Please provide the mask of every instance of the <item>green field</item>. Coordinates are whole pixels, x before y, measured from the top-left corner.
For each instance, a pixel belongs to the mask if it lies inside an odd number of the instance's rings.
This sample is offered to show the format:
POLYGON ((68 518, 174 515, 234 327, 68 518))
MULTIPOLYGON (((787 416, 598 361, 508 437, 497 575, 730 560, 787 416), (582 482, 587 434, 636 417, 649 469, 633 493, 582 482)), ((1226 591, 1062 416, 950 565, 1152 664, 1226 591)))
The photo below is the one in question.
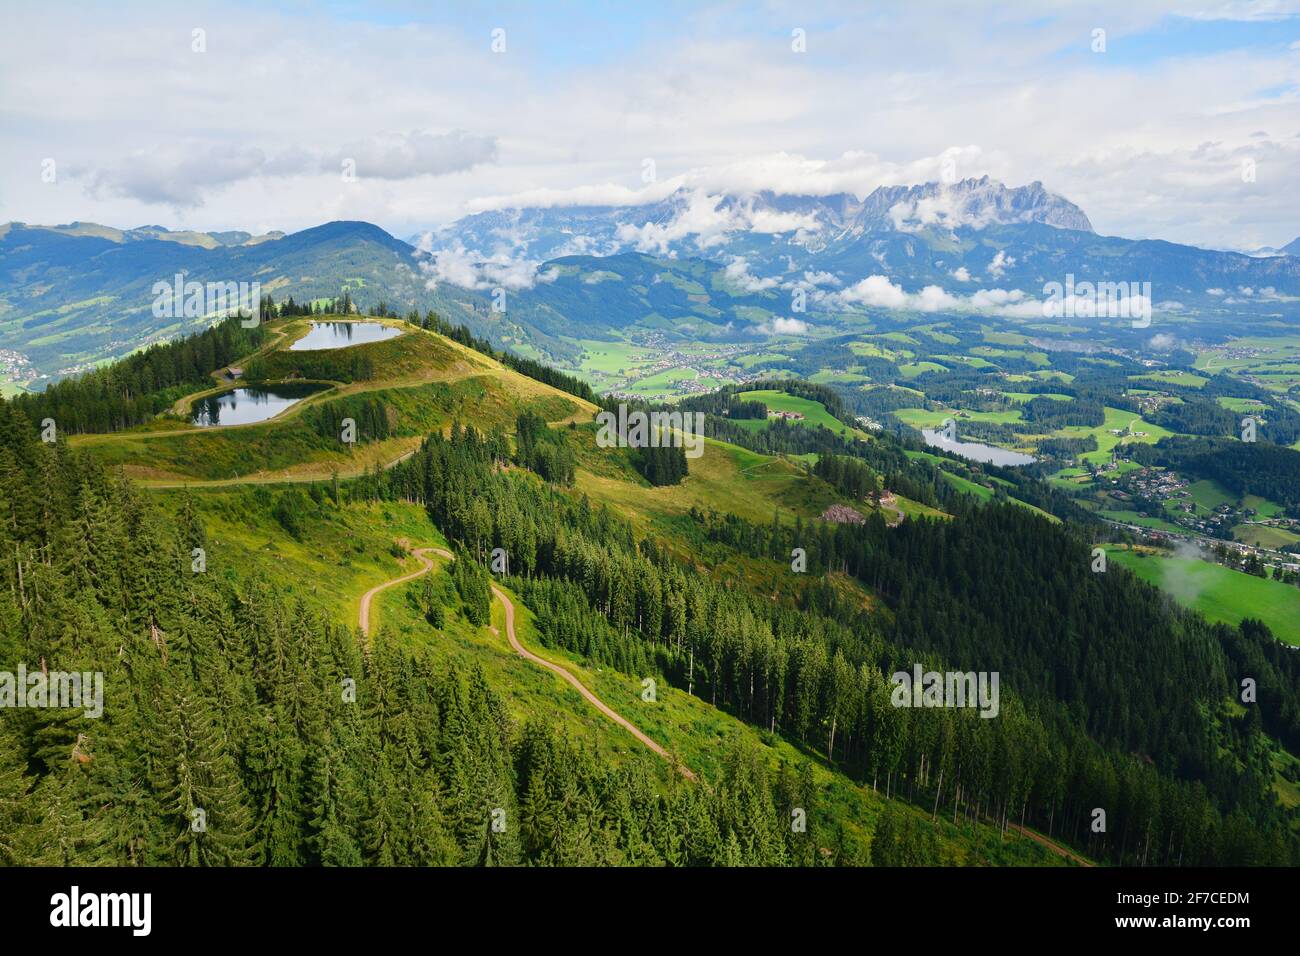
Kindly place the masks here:
POLYGON ((1294 645, 1300 645, 1300 588, 1260 578, 1195 558, 1143 556, 1136 552, 1116 551, 1110 554, 1111 560, 1133 571, 1145 580, 1160 587, 1185 606, 1199 611, 1211 620, 1235 625, 1245 618, 1255 618, 1264 622, 1279 639, 1294 645))
POLYGON ((993 489, 947 471, 943 471, 942 474, 945 480, 961 491, 974 496, 983 501, 989 501, 994 495, 993 489))
POLYGON ((584 349, 581 366, 581 371, 614 375, 623 375, 627 371, 635 370, 638 366, 649 361, 645 350, 623 342, 607 342, 595 340, 583 340, 579 343, 584 349))
MULTIPOLYGON (((823 426, 841 435, 850 437, 867 438, 866 434, 835 419, 820 402, 794 396, 778 390, 755 390, 737 394, 739 400, 761 402, 771 411, 782 411, 803 414, 803 418, 792 422, 807 427, 823 426)), ((767 421, 754 419, 736 419, 735 423, 743 427, 756 430, 767 426, 767 421)))
POLYGON ((809 377, 809 381, 817 384, 840 385, 859 385, 870 381, 869 377, 859 372, 849 371, 833 371, 824 369, 809 377))
POLYGON ((1198 388, 1203 387, 1210 379, 1180 370, 1169 370, 1134 376, 1130 376, 1131 381, 1144 381, 1198 388))
POLYGON ((1257 524, 1241 524, 1233 529, 1234 539, 1256 546, 1280 551, 1300 543, 1300 534, 1288 529, 1280 528, 1257 524))
POLYGON ((1064 402, 1073 401, 1073 396, 1060 393, 1035 393, 1008 391, 1003 393, 1008 398, 1021 403, 1025 403, 1031 401, 1036 398, 1046 398, 1051 400, 1064 402))
POLYGON ((903 376, 909 380, 927 372, 948 372, 947 368, 937 363, 929 361, 924 361, 917 363, 910 363, 899 366, 899 371, 903 376))
POLYGON ((1218 396, 1217 401, 1220 406, 1231 411, 1243 413, 1257 411, 1264 407, 1263 403, 1254 399, 1237 398, 1228 396, 1218 396))
POLYGON ((1201 480, 1188 485, 1188 491, 1194 503, 1201 509, 1211 511, 1223 504, 1234 504, 1237 499, 1215 482, 1211 480, 1201 480))
POLYGON ((735 360, 737 364, 747 369, 759 364, 767 362, 774 362, 789 361, 790 356, 786 354, 778 352, 760 352, 741 356, 735 360))
POLYGON ((1022 415, 1020 409, 1014 409, 999 411, 970 411, 950 409, 942 409, 932 410, 904 408, 894 411, 895 416, 901 421, 916 428, 932 428, 942 423, 945 419, 952 418, 957 420, 959 432, 962 420, 1003 424, 1009 424, 1021 421, 1022 415))
POLYGON ((994 363, 986 359, 975 356, 960 355, 954 354, 940 354, 932 356, 933 359, 942 361, 953 362, 975 368, 990 368, 994 367, 994 363))
POLYGON ((1153 444, 1173 433, 1159 426, 1151 424, 1130 412, 1106 406, 1103 425, 1094 427, 1076 426, 1067 426, 1052 432, 1053 437, 1070 438, 1082 438, 1090 435, 1096 438, 1098 450, 1082 455, 1084 460, 1099 464, 1109 460, 1112 450, 1117 446, 1130 442, 1153 444), (1129 428, 1130 434, 1122 437, 1112 434, 1112 430, 1129 428), (1138 436, 1131 434, 1139 431, 1145 434, 1138 436))

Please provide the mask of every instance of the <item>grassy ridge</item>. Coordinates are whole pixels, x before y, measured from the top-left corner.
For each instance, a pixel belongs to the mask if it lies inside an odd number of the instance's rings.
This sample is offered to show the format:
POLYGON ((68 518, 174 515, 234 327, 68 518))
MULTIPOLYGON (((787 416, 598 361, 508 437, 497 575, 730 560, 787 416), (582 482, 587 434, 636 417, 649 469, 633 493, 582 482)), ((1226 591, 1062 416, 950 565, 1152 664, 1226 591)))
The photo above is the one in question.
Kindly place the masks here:
POLYGON ((267 473, 281 477, 328 475, 334 469, 347 474, 376 461, 389 461, 418 444, 419 437, 448 428, 454 419, 473 423, 482 429, 511 424, 518 412, 527 406, 553 420, 574 413, 577 404, 557 394, 538 402, 519 399, 495 377, 485 375, 453 382, 435 382, 414 387, 367 389, 365 393, 389 405, 392 439, 374 446, 365 443, 366 436, 359 433, 357 446, 351 450, 335 436, 321 435, 312 425, 312 411, 341 397, 324 395, 297 404, 275 420, 246 426, 87 436, 73 443, 90 450, 105 464, 123 466, 129 476, 136 478, 218 480, 267 473))
MULTIPOLYGON (((528 408, 552 422, 586 419, 595 411, 590 403, 522 375, 481 354, 433 332, 409 328, 407 334, 381 342, 315 352, 288 352, 285 346, 308 327, 306 321, 293 321, 276 330, 282 333, 273 347, 254 360, 268 378, 291 378, 321 371, 316 365, 332 356, 365 354, 374 370, 375 379, 345 383, 296 403, 276 418, 252 425, 202 428, 164 420, 133 431, 73 437, 72 444, 88 449, 103 463, 121 467, 130 478, 158 482, 319 479, 337 471, 345 477, 392 461, 412 450, 424 435, 447 428, 457 419, 485 430, 511 427, 518 414, 528 408), (382 442, 366 443, 364 434, 353 449, 313 428, 313 416, 325 406, 362 393, 389 406, 390 436, 382 442), (301 356, 314 357, 305 365, 301 356)), ((184 403, 185 409, 197 398, 223 390, 206 389, 184 403)))

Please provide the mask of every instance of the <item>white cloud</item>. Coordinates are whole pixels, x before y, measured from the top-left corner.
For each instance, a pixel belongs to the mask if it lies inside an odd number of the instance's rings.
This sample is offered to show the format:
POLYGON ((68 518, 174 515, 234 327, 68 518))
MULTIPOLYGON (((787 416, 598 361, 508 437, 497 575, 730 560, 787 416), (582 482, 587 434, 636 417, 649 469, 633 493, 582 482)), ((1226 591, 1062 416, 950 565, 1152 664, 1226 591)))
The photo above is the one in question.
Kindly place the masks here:
POLYGON ((925 287, 915 297, 916 308, 922 311, 931 312, 957 308, 960 306, 960 301, 937 285, 930 285, 925 287))
POLYGON ((200 206, 210 191, 255 175, 266 166, 266 155, 259 149, 218 143, 214 144, 185 141, 134 151, 105 165, 93 169, 74 166, 70 171, 75 177, 87 180, 87 192, 94 197, 114 196, 182 208, 200 206))
POLYGON ((112 196, 182 209, 200 207, 213 192, 255 178, 326 174, 340 180, 345 168, 354 177, 399 180, 425 175, 437 176, 462 171, 495 159, 495 140, 458 131, 444 134, 414 131, 403 134, 386 134, 366 140, 357 140, 333 153, 320 153, 295 145, 269 157, 257 147, 193 140, 170 142, 146 149, 139 149, 95 167, 75 163, 70 170, 74 177, 86 180, 88 193, 94 197, 112 196))
POLYGON ((1151 299, 1141 294, 1131 294, 1126 290, 1121 294, 1106 295, 1099 291, 1092 295, 1073 294, 1043 301, 1040 310, 1041 314, 1047 318, 1132 318, 1151 315, 1152 309, 1151 299))
POLYGON ((966 266, 961 266, 954 270, 950 274, 951 276, 962 282, 968 282, 972 281, 972 277, 966 266))
POLYGON ((1297 16, 1300 12, 1300 5, 1290 0, 1228 0, 1228 2, 1214 3, 1205 9, 1181 13, 1182 16, 1205 21, 1278 21, 1297 16))
POLYGON ((756 326, 756 330, 763 334, 776 335, 798 335, 805 334, 811 326, 805 321, 786 317, 775 317, 769 321, 756 326))
POLYGON ((836 276, 830 272, 818 270, 816 271, 810 270, 803 273, 803 282, 808 285, 816 287, 824 285, 837 286, 842 284, 841 280, 836 276))
POLYGON ((727 280, 738 286, 745 292, 754 293, 770 289, 779 285, 779 279, 771 277, 759 278, 750 273, 748 261, 743 257, 735 255, 723 271, 727 280))
POLYGON ((434 254, 430 249, 432 260, 420 262, 428 277, 427 286, 432 289, 440 282, 468 289, 477 289, 487 287, 481 278, 478 263, 478 258, 460 246, 439 250, 434 254))
POLYGON ((994 289, 981 289, 971 295, 970 300, 976 308, 984 308, 995 309, 1023 302, 1027 297, 1021 290, 994 289))
MULTIPOLYGON (((1020 290, 999 288, 981 289, 967 296, 952 293, 934 285, 927 286, 915 293, 909 293, 887 276, 874 274, 837 293, 821 293, 821 302, 829 306, 848 307, 859 306, 925 312, 953 311, 960 312, 991 313, 1015 317, 1043 317, 1047 303, 1030 297, 1020 290)), ((1127 304, 1135 309, 1139 308, 1143 301, 1139 295, 1127 304)))
POLYGON ((691 193, 686 207, 667 223, 647 222, 640 226, 625 224, 618 228, 617 235, 619 239, 632 245, 639 251, 650 253, 667 253, 671 243, 690 237, 701 250, 722 244, 729 233, 742 228, 742 222, 736 214, 720 208, 722 196, 710 196, 698 190, 691 193))
POLYGON ((902 309, 908 306, 909 298, 906 292, 884 275, 872 275, 849 287, 837 295, 838 300, 846 304, 856 304, 891 309, 902 309))
POLYGON ((814 215, 789 212, 783 212, 760 208, 756 210, 747 210, 748 227, 749 231, 761 234, 779 234, 794 232, 804 236, 818 232, 821 226, 814 215))
POLYGON ((403 180, 425 175, 438 176, 469 170, 478 165, 495 161, 497 157, 496 137, 473 134, 463 130, 435 133, 425 130, 414 130, 406 133, 386 133, 348 143, 322 161, 323 171, 337 173, 345 161, 353 161, 357 178, 368 177, 390 180, 403 180))
POLYGON ((1004 250, 998 250, 987 268, 989 275, 995 278, 1001 277, 1007 268, 1014 266, 1016 262, 1015 258, 1006 254, 1004 250))
POLYGON ((431 236, 426 234, 416 247, 427 257, 420 260, 419 265, 426 278, 426 286, 433 290, 440 282, 471 290, 502 288, 515 291, 531 288, 538 283, 548 283, 556 280, 559 273, 552 269, 539 272, 542 263, 536 260, 515 259, 503 253, 487 255, 467 250, 460 244, 434 250, 431 246, 431 236))

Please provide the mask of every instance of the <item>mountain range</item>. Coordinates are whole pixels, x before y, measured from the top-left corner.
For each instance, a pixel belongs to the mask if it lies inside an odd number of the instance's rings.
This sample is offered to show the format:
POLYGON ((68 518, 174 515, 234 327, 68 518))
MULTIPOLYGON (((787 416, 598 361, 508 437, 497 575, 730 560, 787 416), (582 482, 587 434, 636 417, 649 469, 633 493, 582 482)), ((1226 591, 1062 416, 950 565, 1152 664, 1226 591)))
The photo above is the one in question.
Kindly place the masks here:
POLYGON ((608 338, 635 327, 685 339, 745 340, 805 331, 849 313, 886 309, 977 310, 991 303, 1037 299, 1047 283, 1067 280, 1150 283, 1157 308, 1222 316, 1275 314, 1300 294, 1300 238, 1271 258, 1097 234, 1081 208, 1035 183, 1013 188, 987 178, 881 188, 867 195, 712 194, 681 188, 660 201, 643 205, 516 208, 480 212, 403 241, 370 223, 338 221, 294 233, 174 232, 155 225, 122 230, 85 222, 47 227, 14 223, 0 226, 0 348, 11 379, 36 385, 207 323, 205 318, 154 318, 152 286, 179 273, 199 282, 255 281, 278 301, 331 298, 347 291, 362 308, 382 303, 400 312, 432 309, 500 344, 562 365, 575 359, 582 338, 608 338), (798 288, 808 293, 807 314, 791 318, 791 297, 798 288))
POLYGON ((510 209, 472 214, 437 232, 411 237, 413 244, 458 242, 469 249, 492 250, 507 249, 532 258, 552 258, 568 253, 611 253, 628 247, 682 255, 697 254, 701 248, 736 250, 755 246, 739 243, 743 236, 769 237, 774 245, 815 252, 890 232, 915 232, 932 227, 949 228, 1038 223, 1058 228, 1093 232, 1087 216, 1072 203, 1045 190, 1039 181, 1014 189, 985 177, 948 184, 879 187, 862 200, 847 192, 820 196, 778 194, 767 190, 746 196, 714 195, 682 188, 659 202, 629 206, 586 206, 510 209))

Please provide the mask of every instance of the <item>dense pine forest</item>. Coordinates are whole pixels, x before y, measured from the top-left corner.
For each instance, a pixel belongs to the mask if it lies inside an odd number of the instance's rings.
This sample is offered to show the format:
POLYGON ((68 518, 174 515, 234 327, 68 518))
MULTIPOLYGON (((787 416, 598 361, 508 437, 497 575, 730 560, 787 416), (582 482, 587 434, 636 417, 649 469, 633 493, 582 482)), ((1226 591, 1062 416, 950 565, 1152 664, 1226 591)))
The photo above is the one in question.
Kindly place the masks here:
POLYGON ((1297 839, 1272 794, 1267 732, 1296 745, 1298 662, 1262 628, 1215 626, 1173 609, 1161 595, 1120 571, 1092 574, 1086 540, 1015 507, 976 508, 948 523, 919 520, 888 530, 876 513, 865 525, 750 524, 730 516, 696 514, 700 538, 780 562, 803 546, 819 570, 853 574, 886 598, 893 613, 887 618, 845 605, 823 587, 810 586, 796 608, 749 594, 743 582, 716 581, 651 538, 638 540, 627 523, 527 477, 493 469, 488 439, 458 425, 449 439, 433 435, 417 455, 371 481, 363 493, 424 502, 434 523, 481 561, 495 547, 505 548, 525 601, 536 601, 546 639, 611 666, 655 666, 674 684, 759 726, 814 747, 876 789, 915 798, 948 814, 1032 823, 1104 859, 1126 863, 1294 863, 1297 839), (890 704, 889 674, 914 662, 1002 672, 1008 692, 998 720, 982 720, 972 711, 898 709, 890 704), (1229 703, 1244 675, 1257 680, 1263 702, 1234 717, 1229 703), (1111 830, 1097 835, 1088 826, 1095 807, 1110 808, 1111 830))
POLYGON ((573 484, 577 457, 563 430, 550 430, 543 417, 527 411, 517 418, 515 436, 516 448, 515 460, 521 465, 535 472, 548 481, 567 486, 573 484))
MULTIPOLYGON (((733 752, 713 789, 664 779, 644 761, 613 766, 541 725, 515 726, 480 671, 438 670, 423 655, 390 644, 381 631, 370 645, 312 612, 291 596, 254 581, 239 585, 193 569, 192 551, 207 544, 204 528, 187 507, 174 522, 144 495, 65 446, 41 443, 25 414, 0 406, 0 660, 56 670, 101 671, 105 676, 103 716, 95 720, 74 709, 0 709, 0 863, 12 865, 601 865, 809 865, 865 863, 824 827, 812 783, 788 770, 773 774, 753 752, 733 752), (796 834, 788 823, 793 805, 808 810, 808 831, 796 834)), ((485 593, 486 573, 466 561, 456 591, 485 593)), ((483 616, 483 602, 472 598, 437 612, 483 616)))
POLYGON ((652 446, 636 449, 633 458, 633 463, 637 470, 651 485, 658 486, 679 484, 688 474, 688 467, 685 449, 680 445, 665 444, 660 446, 652 446))

